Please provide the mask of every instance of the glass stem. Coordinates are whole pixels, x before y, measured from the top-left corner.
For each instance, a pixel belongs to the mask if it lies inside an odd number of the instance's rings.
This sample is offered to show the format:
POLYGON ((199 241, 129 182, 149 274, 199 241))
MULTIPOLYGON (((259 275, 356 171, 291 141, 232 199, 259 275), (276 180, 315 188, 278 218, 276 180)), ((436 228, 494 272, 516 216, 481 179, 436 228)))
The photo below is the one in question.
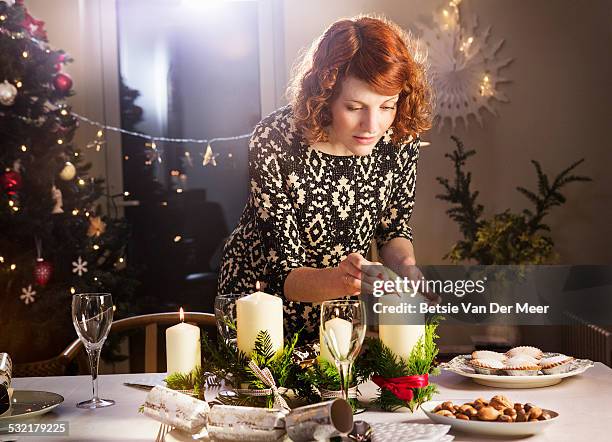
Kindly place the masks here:
POLYGON ((335 361, 338 372, 339 372, 341 389, 342 393, 342 397, 347 401, 349 400, 350 374, 352 363, 348 361, 335 361))
POLYGON ((92 379, 92 398, 93 402, 98 401, 98 371, 101 347, 95 348, 87 349, 87 353, 88 353, 92 379))

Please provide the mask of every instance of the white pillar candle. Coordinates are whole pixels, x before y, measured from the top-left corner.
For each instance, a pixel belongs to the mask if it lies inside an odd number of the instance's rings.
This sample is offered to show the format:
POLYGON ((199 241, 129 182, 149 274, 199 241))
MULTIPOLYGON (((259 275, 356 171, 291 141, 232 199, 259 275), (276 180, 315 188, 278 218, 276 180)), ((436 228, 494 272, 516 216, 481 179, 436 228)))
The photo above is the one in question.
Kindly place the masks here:
MULTIPOLYGON (((182 322, 166 330, 166 344, 167 370, 168 374, 177 372, 184 373, 189 373, 197 366, 201 366, 201 354, 200 331, 199 327, 182 322)), ((183 320, 183 311, 181 307, 181 315, 180 319, 183 320)))
POLYGON ((257 336, 262 331, 267 331, 271 339, 272 346, 275 352, 282 349, 284 340, 283 329, 283 304, 281 298, 259 291, 250 295, 239 298, 236 302, 237 342, 237 348, 249 356, 253 350, 257 336))
MULTIPOLYGON (((405 359, 409 357, 415 344, 416 344, 420 337, 424 336, 425 330, 425 326, 420 323, 424 324, 424 315, 417 313, 412 315, 411 322, 416 325, 404 324, 408 321, 404 314, 390 313, 385 313, 379 315, 379 339, 397 355, 405 359), (419 316, 418 321, 414 320, 416 316, 419 316)), ((412 304, 418 306, 421 298, 418 294, 414 297, 410 296, 410 293, 403 293, 399 296, 396 294, 387 294, 378 299, 385 306, 394 306, 398 307, 403 304, 412 304)))
POLYGON ((349 353, 353 328, 351 323, 341 318, 336 317, 325 322, 325 330, 320 326, 320 355, 321 359, 325 360, 334 365, 334 358, 325 339, 324 334, 334 342, 336 343, 338 352, 344 359, 349 353))

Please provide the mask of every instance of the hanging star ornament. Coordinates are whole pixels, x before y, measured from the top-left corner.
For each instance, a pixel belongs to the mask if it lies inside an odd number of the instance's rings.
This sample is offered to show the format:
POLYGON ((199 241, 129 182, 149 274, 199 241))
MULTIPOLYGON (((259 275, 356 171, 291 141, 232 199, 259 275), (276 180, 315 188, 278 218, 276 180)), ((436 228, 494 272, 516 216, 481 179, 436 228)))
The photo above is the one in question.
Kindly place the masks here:
POLYGON ((208 164, 212 164, 212 166, 216 166, 217 165, 216 160, 216 156, 217 158, 218 154, 214 154, 210 144, 208 144, 204 154, 203 161, 203 166, 207 166, 208 164))
POLYGON ((509 101, 507 96, 497 88, 499 84, 510 81, 500 75, 500 70, 511 62, 510 58, 502 60, 498 59, 497 54, 503 44, 503 39, 494 44, 488 43, 491 27, 487 27, 483 32, 478 32, 478 19, 474 14, 465 20, 461 20, 459 8, 460 0, 453 0, 434 14, 433 19, 434 24, 416 23, 421 33, 421 40, 425 43, 428 55, 427 60, 431 75, 432 85, 436 93, 435 123, 440 131, 448 120, 454 129, 458 121, 462 120, 467 128, 469 115, 473 115, 482 127, 483 121, 480 110, 484 108, 497 117, 497 112, 493 106, 495 101, 504 102, 509 101))
POLYGON ((95 217, 90 217, 90 224, 88 228, 87 235, 89 237, 98 237, 104 233, 106 228, 106 223, 103 222, 100 216, 95 217))

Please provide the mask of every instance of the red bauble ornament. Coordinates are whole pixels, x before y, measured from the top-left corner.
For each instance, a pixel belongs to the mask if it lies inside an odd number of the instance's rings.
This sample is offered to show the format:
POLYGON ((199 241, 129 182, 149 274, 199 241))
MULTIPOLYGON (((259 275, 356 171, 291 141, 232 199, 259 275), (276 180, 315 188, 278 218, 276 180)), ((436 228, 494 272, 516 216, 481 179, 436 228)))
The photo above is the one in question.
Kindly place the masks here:
POLYGON ((13 170, 9 170, 3 174, 0 178, 1 183, 2 187, 7 194, 13 197, 20 188, 21 188, 22 184, 22 178, 20 173, 13 170))
POLYGON ((61 72, 54 77, 53 84, 56 90, 62 93, 67 94, 70 90, 72 88, 73 82, 71 78, 68 74, 61 72))
POLYGON ((45 261, 41 258, 38 258, 34 268, 34 277, 37 284, 43 287, 47 285, 52 275, 53 267, 49 262, 45 261))

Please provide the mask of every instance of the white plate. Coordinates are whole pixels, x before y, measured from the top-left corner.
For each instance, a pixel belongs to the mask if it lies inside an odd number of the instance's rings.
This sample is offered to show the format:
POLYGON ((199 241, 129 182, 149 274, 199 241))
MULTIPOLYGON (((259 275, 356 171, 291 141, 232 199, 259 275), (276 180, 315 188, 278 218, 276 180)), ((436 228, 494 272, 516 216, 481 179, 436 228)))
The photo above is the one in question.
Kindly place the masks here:
POLYGON ((493 375, 488 375, 476 373, 472 367, 466 362, 471 359, 471 355, 461 355, 454 358, 448 363, 439 365, 441 368, 472 379, 476 383, 487 386, 503 388, 533 388, 551 386, 559 383, 565 378, 581 374, 594 365, 593 361, 585 359, 576 359, 572 361, 570 370, 568 372, 559 374, 542 374, 527 376, 493 375))
POLYGON ((50 392, 21 390, 14 390, 11 402, 11 408, 6 412, 0 416, 0 421, 8 421, 26 419, 47 413, 64 401, 64 399, 61 395, 50 392))
POLYGON ((515 422, 511 423, 478 421, 470 421, 447 417, 435 414, 431 411, 438 405, 449 400, 455 404, 461 404, 472 401, 469 399, 448 399, 444 401, 441 400, 425 402, 421 407, 425 414, 435 423, 450 425, 453 430, 457 430, 468 433, 482 434, 500 436, 526 436, 539 433, 543 431, 549 426, 555 423, 558 418, 558 413, 550 410, 542 410, 551 413, 552 419, 534 422, 515 422))

